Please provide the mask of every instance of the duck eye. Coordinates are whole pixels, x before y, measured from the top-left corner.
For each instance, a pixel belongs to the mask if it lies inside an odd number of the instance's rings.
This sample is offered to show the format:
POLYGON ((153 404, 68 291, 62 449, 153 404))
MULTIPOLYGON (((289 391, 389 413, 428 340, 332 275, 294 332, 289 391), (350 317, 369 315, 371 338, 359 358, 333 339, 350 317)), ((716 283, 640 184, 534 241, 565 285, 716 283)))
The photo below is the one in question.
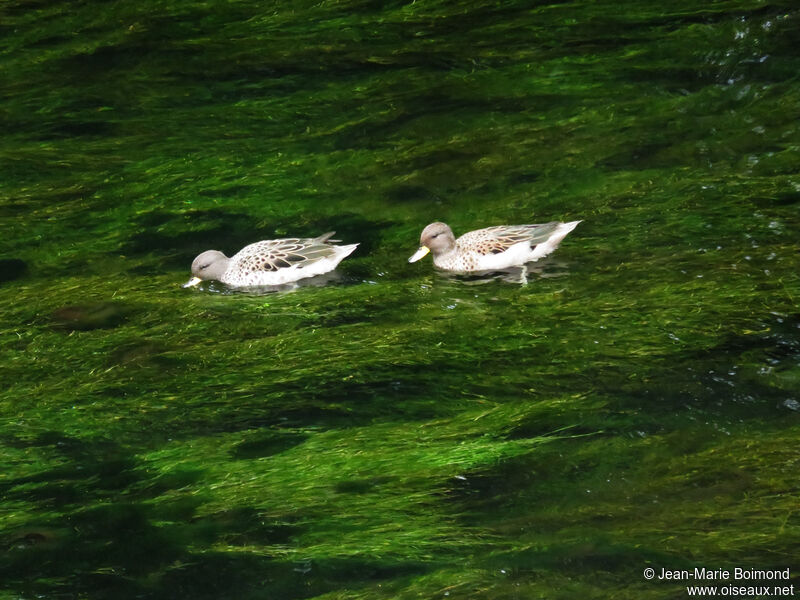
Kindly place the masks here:
POLYGON ((208 264, 201 265, 199 268, 200 270, 204 270, 210 266, 210 263, 206 263, 208 264))

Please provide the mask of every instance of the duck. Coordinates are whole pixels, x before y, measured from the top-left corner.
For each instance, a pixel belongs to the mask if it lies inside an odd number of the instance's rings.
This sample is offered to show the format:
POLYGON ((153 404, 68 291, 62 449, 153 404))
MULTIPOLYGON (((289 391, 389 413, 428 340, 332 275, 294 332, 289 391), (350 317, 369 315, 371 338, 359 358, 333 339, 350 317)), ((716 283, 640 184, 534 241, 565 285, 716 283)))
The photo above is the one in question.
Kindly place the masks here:
POLYGON ((581 221, 567 222, 555 221, 543 224, 509 225, 492 226, 468 232, 456 239, 451 228, 443 222, 434 222, 424 228, 420 237, 420 247, 407 261, 411 263, 418 261, 429 253, 433 254, 434 265, 442 270, 465 273, 469 272, 499 270, 520 266, 548 255, 556 249, 561 242, 581 221))
POLYGON ((331 239, 335 232, 328 232, 314 238, 290 238, 260 241, 247 245, 230 258, 219 250, 207 250, 197 256, 193 261, 191 267, 192 278, 181 287, 187 288, 195 286, 205 280, 215 280, 232 287, 246 287, 282 285, 329 272, 335 269, 341 261, 352 253, 358 247, 359 243, 337 246, 333 242, 341 241, 331 239))

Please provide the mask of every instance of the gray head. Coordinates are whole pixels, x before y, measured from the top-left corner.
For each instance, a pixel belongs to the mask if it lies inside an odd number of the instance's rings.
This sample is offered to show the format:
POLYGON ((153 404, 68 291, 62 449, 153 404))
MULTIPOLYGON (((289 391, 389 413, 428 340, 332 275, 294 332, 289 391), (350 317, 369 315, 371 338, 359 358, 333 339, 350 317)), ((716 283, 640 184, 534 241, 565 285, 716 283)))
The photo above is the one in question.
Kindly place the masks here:
POLYGON ((453 232, 447 224, 440 222, 434 222, 425 227, 421 234, 420 241, 420 248, 409 260, 409 262, 414 262, 425 256, 429 252, 433 252, 434 256, 450 251, 455 247, 455 238, 453 232))
POLYGON ((216 250, 208 250, 197 256, 192 263, 191 270, 193 277, 183 287, 188 287, 196 285, 203 280, 219 280, 225 273, 231 260, 221 252, 216 250))

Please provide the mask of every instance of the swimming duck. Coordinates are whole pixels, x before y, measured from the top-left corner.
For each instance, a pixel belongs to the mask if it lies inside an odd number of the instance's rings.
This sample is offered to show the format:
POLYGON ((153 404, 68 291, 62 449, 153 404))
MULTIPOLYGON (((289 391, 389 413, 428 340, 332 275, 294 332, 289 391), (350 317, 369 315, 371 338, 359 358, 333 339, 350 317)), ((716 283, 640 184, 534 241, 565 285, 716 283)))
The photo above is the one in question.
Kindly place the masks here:
POLYGON ((334 232, 329 232, 315 238, 292 238, 260 241, 247 246, 230 258, 218 250, 208 250, 197 256, 192 263, 191 271, 193 276, 183 287, 195 286, 204 280, 217 280, 230 286, 239 287, 281 285, 332 271, 342 260, 353 252, 358 244, 338 246, 331 244, 334 232))
POLYGON ((500 270, 538 260, 554 251, 565 236, 575 228, 581 221, 563 222, 553 222, 542 224, 499 226, 489 227, 468 232, 456 239, 451 229, 447 224, 440 222, 431 223, 422 231, 419 249, 407 261, 416 262, 432 251, 434 266, 447 271, 466 272, 490 270, 500 270))

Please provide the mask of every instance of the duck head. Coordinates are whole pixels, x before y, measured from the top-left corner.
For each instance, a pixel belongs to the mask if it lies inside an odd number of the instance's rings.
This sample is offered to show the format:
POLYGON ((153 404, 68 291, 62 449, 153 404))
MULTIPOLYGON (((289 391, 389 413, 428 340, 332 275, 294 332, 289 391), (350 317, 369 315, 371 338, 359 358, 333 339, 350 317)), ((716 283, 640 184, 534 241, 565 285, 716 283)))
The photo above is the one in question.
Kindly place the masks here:
POLYGON ((191 270, 193 276, 187 283, 182 286, 185 288, 194 286, 205 280, 219 280, 224 274, 228 267, 230 260, 224 253, 216 250, 208 250, 197 256, 192 263, 191 270))
POLYGON ((420 247, 417 252, 408 259, 409 262, 415 262, 427 255, 429 252, 433 252, 434 256, 451 251, 455 246, 455 238, 451 229, 447 224, 440 222, 434 222, 425 227, 421 234, 420 241, 420 247))

